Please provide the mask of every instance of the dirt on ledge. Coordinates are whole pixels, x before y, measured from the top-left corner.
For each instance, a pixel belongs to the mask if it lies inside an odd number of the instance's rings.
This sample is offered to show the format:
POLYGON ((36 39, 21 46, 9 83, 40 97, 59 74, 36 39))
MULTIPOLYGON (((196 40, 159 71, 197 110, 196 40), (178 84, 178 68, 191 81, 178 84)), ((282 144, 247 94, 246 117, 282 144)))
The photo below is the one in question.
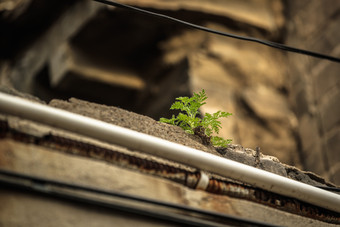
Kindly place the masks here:
MULTIPOLYGON (((71 98, 67 101, 54 99, 48 104, 49 106, 65 110, 112 124, 130 129, 167 140, 176 143, 191 147, 211 154, 226 158, 248 165, 268 171, 298 181, 315 186, 336 186, 321 177, 311 172, 303 171, 293 166, 290 166, 282 163, 275 157, 262 154, 258 154, 253 150, 237 144, 231 144, 225 149, 221 150, 209 145, 203 145, 201 139, 197 136, 186 133, 179 127, 158 122, 149 117, 132 112, 116 107, 103 105, 81 100, 75 98, 71 98)), ((31 95, 22 93, 8 87, 0 86, 0 92, 2 92, 43 104, 46 103, 31 95)))
POLYGON ((49 104, 50 106, 65 110, 96 119, 112 124, 130 129, 177 143, 210 153, 218 156, 223 157, 252 166, 311 185, 318 186, 324 185, 335 186, 314 173, 302 171, 295 167, 283 164, 275 157, 262 154, 256 154, 256 151, 248 148, 244 148, 240 145, 232 144, 225 149, 222 150, 216 149, 213 146, 203 145, 200 138, 194 135, 185 133, 180 127, 170 125, 156 121, 149 117, 138 114, 116 107, 103 105, 81 100, 75 98, 71 98, 67 101, 61 100, 52 100, 49 104))

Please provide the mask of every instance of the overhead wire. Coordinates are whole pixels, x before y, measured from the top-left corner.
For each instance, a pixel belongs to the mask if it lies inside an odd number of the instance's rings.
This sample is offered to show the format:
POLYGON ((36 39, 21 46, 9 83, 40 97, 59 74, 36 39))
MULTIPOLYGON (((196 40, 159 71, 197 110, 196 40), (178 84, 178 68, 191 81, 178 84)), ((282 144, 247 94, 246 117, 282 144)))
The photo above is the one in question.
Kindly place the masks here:
MULTIPOLYGON (((246 41, 255 42, 264 45, 283 50, 300 54, 307 55, 340 63, 340 59, 335 57, 314 52, 297 48, 292 47, 282 44, 251 37, 247 37, 224 32, 212 29, 175 18, 162 14, 153 12, 135 7, 113 1, 103 0, 94 0, 94 1, 109 5, 127 9, 154 16, 173 21, 178 23, 183 24, 196 29, 215 34, 229 37, 246 41)), ((37 183, 37 182, 45 184, 54 184, 65 187, 69 187, 75 189, 88 191, 93 192, 100 193, 113 196, 118 196, 124 198, 133 199, 142 202, 147 202, 152 203, 158 205, 164 205, 170 207, 198 213, 208 215, 219 217, 230 218, 236 218, 230 216, 218 213, 205 211, 201 210, 173 204, 141 198, 114 193, 96 189, 59 182, 46 180, 47 179, 35 179, 32 177, 21 175, 21 177, 25 177, 37 183)), ((339 188, 319 187, 325 190, 335 191, 339 192, 339 188)), ((267 226, 267 223, 253 222, 252 224, 256 223, 262 226, 267 226)), ((31 189, 38 188, 36 187, 32 187, 31 189)), ((2 175, 5 171, 1 171, 2 175)), ((0 181, 2 184, 5 181, 0 181)), ((245 218, 240 220, 245 221, 245 218)))
POLYGON ((264 40, 252 37, 247 37, 234 34, 220 31, 195 24, 182 20, 166 15, 160 13, 156 13, 151 11, 128 5, 114 1, 110 0, 92 0, 94 1, 113 6, 130 10, 164 19, 173 21, 193 28, 207 32, 219 35, 237 39, 246 41, 253 42, 268 46, 273 48, 280 49, 286 51, 310 56, 335 62, 340 63, 340 58, 335 57, 307 50, 297 48, 278 43, 266 40, 264 40))
MULTIPOLYGON (((132 6, 114 1, 110 0, 94 0, 94 1, 113 6, 123 8, 145 14, 173 21, 193 28, 207 32, 219 35, 246 41, 254 42, 269 46, 275 48, 290 52, 306 55, 340 63, 340 58, 335 57, 319 53, 292 47, 282 44, 252 37, 247 37, 234 34, 220 31, 212 29, 202 26, 185 21, 166 15, 159 13, 157 13, 147 10, 132 6)), ((317 187, 329 191, 340 192, 340 188, 330 187, 317 187)))

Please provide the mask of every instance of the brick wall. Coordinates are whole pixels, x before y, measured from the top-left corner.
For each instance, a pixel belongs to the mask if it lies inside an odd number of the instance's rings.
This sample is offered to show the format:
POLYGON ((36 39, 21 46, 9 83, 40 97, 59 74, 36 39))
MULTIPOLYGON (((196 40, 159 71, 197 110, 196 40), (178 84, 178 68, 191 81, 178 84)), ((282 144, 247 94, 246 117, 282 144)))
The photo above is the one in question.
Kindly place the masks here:
MULTIPOLYGON (((288 63, 291 86, 290 89, 290 100, 298 119, 299 123, 298 129, 301 142, 301 155, 305 169, 315 172, 322 175, 337 184, 340 184, 340 64, 325 60, 294 54, 288 54, 289 64, 288 63)), ((287 34, 286 43, 289 45, 322 53, 333 56, 340 57, 340 1, 298 0, 287 0, 287 34)))

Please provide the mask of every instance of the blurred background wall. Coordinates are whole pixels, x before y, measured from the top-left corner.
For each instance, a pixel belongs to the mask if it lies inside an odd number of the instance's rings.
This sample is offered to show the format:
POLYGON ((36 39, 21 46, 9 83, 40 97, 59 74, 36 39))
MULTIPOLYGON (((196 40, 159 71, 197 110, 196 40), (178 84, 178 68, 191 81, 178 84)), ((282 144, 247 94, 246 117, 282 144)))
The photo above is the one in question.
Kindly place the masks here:
MULTIPOLYGON (((288 53, 257 44, 210 34, 162 19, 89 1, 3 0, 0 4, 0 83, 37 96, 47 102, 54 98, 65 99, 75 97, 103 104, 117 106, 158 119, 162 116, 170 116, 169 107, 176 97, 187 95, 205 89, 209 98, 201 112, 214 112, 220 110, 234 113, 232 117, 223 120, 220 135, 246 147, 254 148, 258 145, 264 154, 277 156, 282 162, 321 174, 336 183, 340 184, 340 131, 338 126, 340 121, 339 92, 339 64, 309 57, 288 53)), ((152 0, 120 0, 119 2, 129 4, 218 30, 246 36, 250 36, 336 56, 340 56, 339 37, 339 1, 247 0, 237 1, 215 0, 170 1, 152 0)))
MULTIPOLYGON (((336 183, 340 185, 340 64, 328 61, 292 54, 288 54, 288 60, 289 72, 291 85, 290 86, 289 98, 295 113, 298 120, 298 132, 301 143, 301 155, 304 168, 321 174, 336 183)), ((297 46, 303 49, 308 49, 334 56, 339 58, 340 54, 340 1, 308 1, 304 0, 302 1, 288 1, 287 8, 287 26, 286 43, 293 46, 297 46)))

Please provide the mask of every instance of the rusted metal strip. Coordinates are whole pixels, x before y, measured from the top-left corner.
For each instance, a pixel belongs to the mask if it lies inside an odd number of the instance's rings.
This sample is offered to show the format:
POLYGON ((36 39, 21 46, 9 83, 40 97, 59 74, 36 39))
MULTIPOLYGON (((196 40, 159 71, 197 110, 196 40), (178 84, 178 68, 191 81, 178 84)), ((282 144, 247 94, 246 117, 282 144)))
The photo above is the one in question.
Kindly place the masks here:
MULTIPOLYGON (((186 186, 190 188, 196 188, 199 182, 201 175, 201 171, 191 171, 170 165, 159 163, 155 161, 133 156, 128 154, 87 143, 51 134, 41 137, 33 136, 16 130, 9 127, 7 121, 0 120, 0 138, 9 138, 24 143, 29 143, 54 149, 65 153, 87 157, 103 161, 126 168, 168 179, 186 186)), ((218 179, 211 177, 205 191, 216 194, 225 195, 236 198, 243 199, 263 204, 281 210, 322 221, 331 223, 340 224, 340 214, 307 204, 303 202, 260 189, 230 181, 218 179)))

